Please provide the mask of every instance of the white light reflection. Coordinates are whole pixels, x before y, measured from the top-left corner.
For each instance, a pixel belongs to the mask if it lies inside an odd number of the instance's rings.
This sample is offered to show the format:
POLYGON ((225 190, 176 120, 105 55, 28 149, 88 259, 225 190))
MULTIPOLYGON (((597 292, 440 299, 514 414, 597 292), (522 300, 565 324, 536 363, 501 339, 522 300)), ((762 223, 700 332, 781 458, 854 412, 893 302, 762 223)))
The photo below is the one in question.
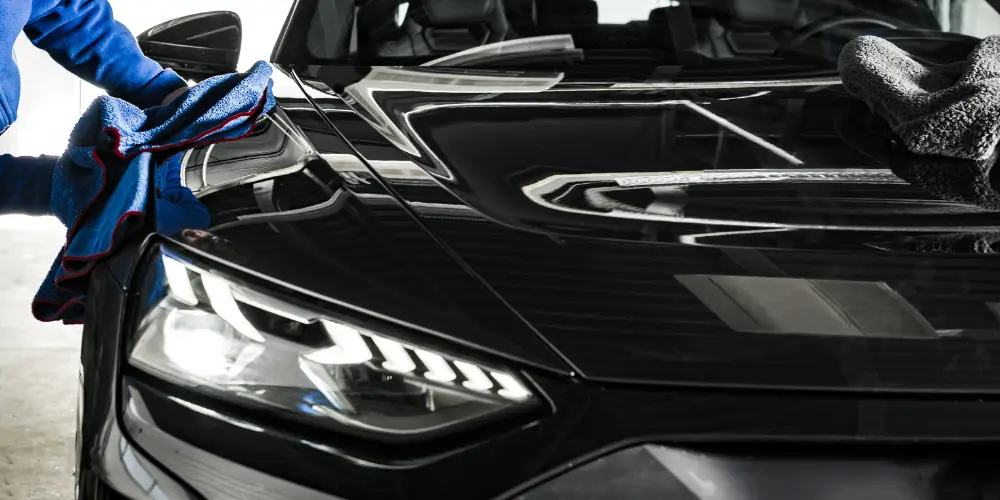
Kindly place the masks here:
POLYGON ((726 89, 763 88, 812 87, 826 87, 842 85, 842 79, 838 76, 831 77, 795 78, 730 81, 690 81, 686 82, 668 81, 618 83, 612 85, 610 89, 623 91, 636 90, 703 90, 726 89))
POLYGON ((744 129, 699 105, 688 100, 660 100, 653 102, 613 101, 564 102, 552 101, 515 102, 511 101, 499 102, 469 102, 438 104, 427 104, 418 106, 412 110, 402 113, 402 122, 410 134, 423 149, 428 152, 430 158, 435 165, 444 166, 443 162, 416 131, 412 122, 413 116, 442 109, 473 107, 479 108, 532 107, 555 108, 606 108, 610 109, 627 108, 645 108, 679 106, 684 106, 739 136, 771 152, 792 164, 798 166, 804 165, 803 161, 781 148, 744 129))
POLYGON ((163 254, 161 258, 169 288, 175 298, 188 305, 193 306, 198 305, 198 299, 193 289, 188 271, 185 265, 163 254))
POLYGON ((265 348, 262 344, 253 343, 245 345, 227 370, 227 376, 231 379, 236 379, 241 372, 254 361, 264 354, 265 348))
POLYGON ((213 310, 243 335, 252 340, 264 343, 265 339, 246 317, 240 309, 232 293, 229 283, 222 279, 207 273, 202 275, 202 284, 209 299, 213 310))
POLYGON ((690 101, 683 101, 685 106, 749 141, 762 147, 791 163, 798 166, 804 165, 804 162, 785 150, 736 125, 715 113, 709 111, 703 107, 690 101))
MULTIPOLYGON (((831 224, 761 220, 740 220, 737 212, 730 218, 706 218, 686 216, 674 216, 637 211, 615 210, 608 212, 560 204, 549 200, 548 195, 571 184, 598 181, 614 182, 621 186, 644 186, 667 187, 671 185, 720 185, 745 182, 762 183, 847 183, 902 186, 909 185, 887 169, 776 169, 772 170, 731 170, 680 172, 644 172, 553 175, 522 188, 522 193, 529 199, 540 206, 559 211, 599 217, 754 228, 761 229, 810 229, 894 232, 913 231, 916 226, 893 225, 831 224)), ((982 225, 970 226, 942 225, 938 226, 920 225, 919 232, 996 232, 997 225, 982 225)))
POLYGON ((342 418, 337 411, 341 411, 354 412, 354 407, 347 398, 342 396, 337 382, 326 369, 324 365, 312 361, 303 356, 299 360, 299 367, 302 372, 319 392, 327 399, 329 403, 336 411, 331 411, 319 405, 312 406, 313 409, 333 418, 338 419, 342 418))
POLYGON ((759 97, 770 94, 772 91, 761 91, 750 94, 739 96, 732 97, 718 98, 717 101, 726 101, 747 99, 759 97))
POLYGON ((478 366, 462 361, 454 361, 455 365, 459 370, 468 380, 463 382, 463 386, 471 390, 484 392, 490 390, 494 385, 492 381, 486 375, 478 366))
POLYGON ((225 332, 228 328, 218 316, 203 311, 181 310, 177 309, 170 312, 165 321, 163 328, 162 349, 165 356, 174 364, 183 370, 197 377, 210 378, 225 374, 229 366, 227 355, 232 345, 232 340, 225 332))
POLYGON ((428 369, 424 376, 429 380, 446 383, 454 381, 458 376, 451 368, 445 359, 439 355, 424 350, 416 349, 416 354, 428 369))
POLYGON ((168 399, 180 405, 199 413, 228 423, 235 426, 248 430, 256 432, 264 432, 264 428, 227 416, 215 411, 173 396, 168 396, 168 399))
POLYGON ((677 240, 682 243, 696 245, 701 243, 700 240, 705 239, 726 237, 735 236, 743 236, 769 233, 788 232, 793 230, 788 228, 772 228, 770 229, 761 229, 737 231, 731 231, 704 233, 697 233, 684 235, 680 235, 677 240))
POLYGON ((491 372, 492 377, 503 387, 498 392, 499 396, 514 400, 524 400, 531 396, 531 393, 515 378, 509 374, 497 372, 491 372))
POLYGON ((392 340, 372 335, 372 339, 386 360, 381 366, 385 369, 394 372, 406 374, 411 373, 416 369, 416 365, 404 347, 399 343, 392 340))
POLYGON ((527 54, 541 52, 566 51, 576 49, 572 35, 567 34, 557 34, 513 39, 475 47, 448 55, 423 64, 422 67, 450 67, 471 65, 498 55, 509 55, 521 53, 527 54))
MULTIPOLYGON (((370 125, 378 131, 397 148, 414 157, 421 158, 421 152, 410 140, 409 135, 400 129, 386 111, 381 108, 375 95, 381 92, 410 92, 450 94, 480 94, 537 93, 550 89, 561 81, 564 75, 560 73, 550 76, 534 77, 447 73, 435 73, 388 67, 373 67, 367 76, 358 82, 346 87, 344 102, 356 111, 370 125)), ((436 166, 444 171, 444 175, 434 174, 447 180, 454 180, 453 175, 443 163, 436 166)))
POLYGON ((323 320, 322 323, 335 345, 303 355, 305 359, 323 365, 352 365, 364 363, 372 359, 372 353, 361 334, 357 329, 335 322, 323 320))

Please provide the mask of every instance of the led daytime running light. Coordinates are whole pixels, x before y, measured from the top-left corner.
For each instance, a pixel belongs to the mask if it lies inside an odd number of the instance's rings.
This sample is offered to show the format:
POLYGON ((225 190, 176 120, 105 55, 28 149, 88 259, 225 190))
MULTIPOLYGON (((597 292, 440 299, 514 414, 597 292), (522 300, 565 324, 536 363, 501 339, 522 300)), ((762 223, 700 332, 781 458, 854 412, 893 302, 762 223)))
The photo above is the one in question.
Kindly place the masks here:
MULTIPOLYGON (((315 366, 355 365, 369 363, 378 355, 383 360, 378 368, 410 377, 421 377, 440 384, 453 384, 462 376, 461 386, 472 391, 493 394, 512 401, 525 401, 533 395, 514 375, 479 366, 470 362, 445 357, 436 353, 403 344, 391 339, 332 320, 319 319, 334 345, 300 355, 300 364, 306 375, 321 387, 325 384, 315 366), (417 358, 426 369, 421 375, 413 357, 417 358), (374 349, 368 344, 369 338, 374 349)), ((264 343, 265 338, 242 312, 237 300, 243 293, 234 293, 233 285, 218 276, 194 269, 165 254, 162 259, 169 289, 178 300, 192 306, 199 303, 189 273, 193 272, 201 276, 201 282, 214 312, 242 335, 255 342, 264 343)), ((285 316, 281 311, 286 307, 276 300, 268 310, 289 320, 301 322, 302 308, 288 305, 289 310, 299 313, 285 316)), ((234 364, 237 371, 259 352, 254 350, 242 354, 234 364)), ((332 394, 326 394, 331 401, 341 399, 332 394)))

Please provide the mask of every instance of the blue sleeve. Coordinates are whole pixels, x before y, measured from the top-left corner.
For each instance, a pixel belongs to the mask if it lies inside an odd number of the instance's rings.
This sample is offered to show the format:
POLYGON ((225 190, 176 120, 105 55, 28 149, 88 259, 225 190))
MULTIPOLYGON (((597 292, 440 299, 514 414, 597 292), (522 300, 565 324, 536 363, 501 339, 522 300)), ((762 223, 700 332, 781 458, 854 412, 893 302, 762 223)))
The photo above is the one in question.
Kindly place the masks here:
POLYGON ((0 155, 0 214, 19 213, 33 215, 52 215, 50 207, 53 173, 58 158, 53 156, 31 157, 17 157, 6 155, 0 155))
POLYGON ((156 213, 157 232, 169 237, 175 236, 185 229, 209 230, 211 219, 207 209, 188 188, 184 188, 177 196, 169 198, 157 197, 156 202, 156 213))
POLYGON ((156 187, 156 201, 155 214, 158 232, 166 236, 173 236, 185 229, 194 229, 207 230, 211 223, 211 217, 207 209, 187 187, 181 184, 180 175, 182 154, 176 154, 157 168, 155 179, 156 187))
POLYGON ((32 13, 24 31, 33 44, 49 53, 54 60, 81 78, 106 90, 110 95, 124 99, 142 108, 159 105, 170 92, 185 85, 184 80, 171 70, 163 68, 156 62, 144 56, 130 31, 114 19, 112 10, 107 0, 33 0, 32 13))

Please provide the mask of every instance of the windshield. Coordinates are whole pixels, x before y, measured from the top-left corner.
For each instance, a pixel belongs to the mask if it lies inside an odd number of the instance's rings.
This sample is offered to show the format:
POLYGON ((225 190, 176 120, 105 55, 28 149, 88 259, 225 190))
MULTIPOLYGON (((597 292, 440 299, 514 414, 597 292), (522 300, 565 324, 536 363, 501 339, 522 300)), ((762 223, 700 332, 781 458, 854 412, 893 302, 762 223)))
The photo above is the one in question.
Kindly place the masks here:
POLYGON ((788 64, 834 68, 842 45, 858 35, 873 34, 896 40, 908 50, 919 52, 923 47, 932 55, 944 44, 967 46, 970 41, 990 34, 1000 17, 991 5, 1000 4, 1000 0, 317 0, 313 10, 292 15, 309 16, 301 45, 306 45, 311 64, 416 65, 488 44, 549 35, 569 35, 580 56, 575 59, 507 59, 496 65, 599 65, 626 66, 645 65, 712 68, 736 68, 788 64))

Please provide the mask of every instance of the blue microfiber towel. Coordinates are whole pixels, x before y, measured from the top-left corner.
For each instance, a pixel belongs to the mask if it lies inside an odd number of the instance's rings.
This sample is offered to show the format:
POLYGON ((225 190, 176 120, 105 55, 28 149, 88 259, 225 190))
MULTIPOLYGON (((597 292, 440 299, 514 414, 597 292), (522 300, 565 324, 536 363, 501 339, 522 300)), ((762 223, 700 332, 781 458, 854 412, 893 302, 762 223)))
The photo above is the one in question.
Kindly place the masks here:
POLYGON ((141 109, 123 100, 106 96, 99 97, 83 115, 71 134, 68 148, 57 162, 52 179, 51 210, 68 228, 66 242, 35 297, 31 310, 38 320, 78 323, 82 320, 89 273, 100 259, 110 254, 130 232, 143 223, 151 181, 159 193, 156 205, 158 230, 171 235, 186 227, 207 228, 208 214, 188 190, 180 188, 178 151, 241 138, 249 135, 258 117, 274 108, 270 65, 259 61, 248 72, 210 78, 191 88, 168 105, 141 109))

